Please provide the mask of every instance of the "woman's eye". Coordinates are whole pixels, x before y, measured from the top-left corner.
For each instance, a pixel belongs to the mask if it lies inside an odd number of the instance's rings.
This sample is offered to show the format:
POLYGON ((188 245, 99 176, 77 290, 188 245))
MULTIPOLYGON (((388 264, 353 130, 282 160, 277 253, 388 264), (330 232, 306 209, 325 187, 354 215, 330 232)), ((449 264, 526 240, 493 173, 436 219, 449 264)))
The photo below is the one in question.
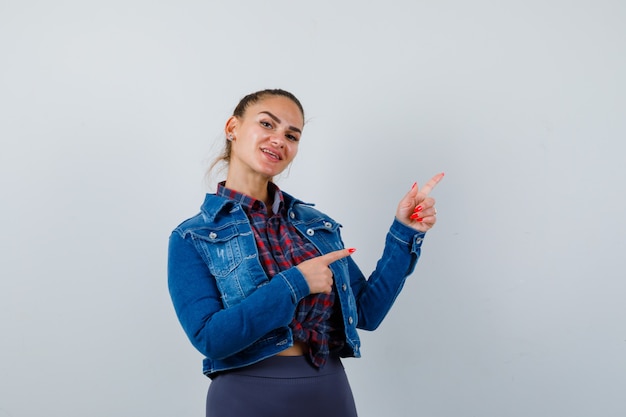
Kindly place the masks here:
POLYGON ((270 128, 272 127, 271 123, 270 123, 266 121, 261 121, 260 123, 263 127, 270 128))
POLYGON ((293 135, 286 135, 286 137, 291 141, 296 142, 300 139, 299 138, 293 135))

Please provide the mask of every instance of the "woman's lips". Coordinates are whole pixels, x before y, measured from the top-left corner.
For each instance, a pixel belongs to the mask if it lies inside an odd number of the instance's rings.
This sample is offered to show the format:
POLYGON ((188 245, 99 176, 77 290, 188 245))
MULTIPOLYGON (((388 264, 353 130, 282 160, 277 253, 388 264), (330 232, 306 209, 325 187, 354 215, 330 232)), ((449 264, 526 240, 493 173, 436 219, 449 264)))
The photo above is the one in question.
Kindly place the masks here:
POLYGON ((278 160, 282 160, 282 157, 277 153, 267 148, 261 148, 261 151, 272 158, 278 160))

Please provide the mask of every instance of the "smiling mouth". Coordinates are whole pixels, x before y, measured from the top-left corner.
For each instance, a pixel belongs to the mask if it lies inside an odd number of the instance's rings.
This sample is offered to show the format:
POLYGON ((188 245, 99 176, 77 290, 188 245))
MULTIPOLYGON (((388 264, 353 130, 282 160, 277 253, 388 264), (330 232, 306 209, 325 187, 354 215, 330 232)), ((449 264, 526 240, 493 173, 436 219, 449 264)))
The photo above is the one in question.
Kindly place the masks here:
POLYGON ((282 158, 276 153, 266 148, 261 148, 261 151, 266 154, 277 160, 282 160, 282 158))

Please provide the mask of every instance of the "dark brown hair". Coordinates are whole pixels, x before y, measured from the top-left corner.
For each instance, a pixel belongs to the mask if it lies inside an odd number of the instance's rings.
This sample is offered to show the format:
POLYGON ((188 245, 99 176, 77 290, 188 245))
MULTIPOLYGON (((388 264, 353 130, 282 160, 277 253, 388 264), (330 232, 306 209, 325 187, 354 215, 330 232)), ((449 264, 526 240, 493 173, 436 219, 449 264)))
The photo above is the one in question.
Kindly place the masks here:
MULTIPOLYGON (((300 111, 304 121, 304 110, 299 100, 290 92, 280 89, 264 89, 244 96, 238 103, 233 112, 233 116, 239 118, 243 118, 248 107, 268 97, 279 96, 286 97, 296 104, 300 111)), ((231 155, 231 142, 225 138, 225 145, 220 155, 216 157, 210 166, 207 174, 211 172, 217 165, 223 162, 227 165, 229 163, 231 155)))
POLYGON ((282 96, 287 98, 294 102, 298 107, 301 112, 304 120, 304 110, 299 100, 291 93, 287 91, 280 89, 267 89, 259 91, 247 95, 243 97, 233 111, 233 115, 239 117, 243 117, 248 107, 260 101, 269 96, 282 96))

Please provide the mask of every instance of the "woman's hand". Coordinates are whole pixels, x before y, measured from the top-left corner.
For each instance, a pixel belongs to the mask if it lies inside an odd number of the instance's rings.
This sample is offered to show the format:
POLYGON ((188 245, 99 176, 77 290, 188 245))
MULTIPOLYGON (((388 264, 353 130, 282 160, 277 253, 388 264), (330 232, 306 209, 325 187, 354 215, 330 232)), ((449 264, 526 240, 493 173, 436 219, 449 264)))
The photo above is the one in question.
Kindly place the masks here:
POLYGON ((400 202, 397 208, 396 217, 402 223, 418 231, 425 232, 432 228, 436 222, 436 217, 435 200, 428 195, 444 176, 443 172, 432 177, 420 190, 415 182, 412 188, 403 198, 400 202))
POLYGON ((335 251, 307 260, 296 266, 304 276, 310 290, 310 294, 323 293, 330 294, 334 282, 332 272, 329 266, 332 263, 348 256, 355 252, 355 248, 348 248, 335 251))

